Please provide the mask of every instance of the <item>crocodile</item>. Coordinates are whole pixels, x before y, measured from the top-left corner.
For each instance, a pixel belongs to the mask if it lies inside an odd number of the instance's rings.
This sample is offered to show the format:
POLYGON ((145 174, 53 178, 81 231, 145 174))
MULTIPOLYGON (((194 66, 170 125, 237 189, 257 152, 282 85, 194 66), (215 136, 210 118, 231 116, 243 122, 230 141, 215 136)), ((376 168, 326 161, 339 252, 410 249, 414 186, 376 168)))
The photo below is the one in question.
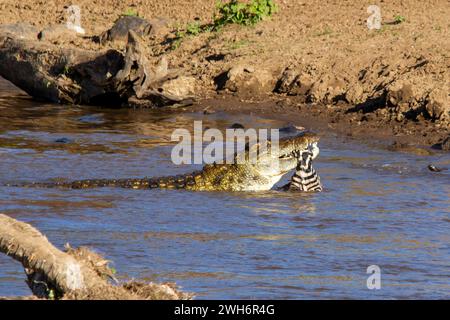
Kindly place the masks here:
MULTIPOLYGON (((234 160, 231 164, 225 163, 206 164, 203 169, 189 174, 156 178, 106 179, 89 179, 66 182, 42 182, 26 183, 19 185, 9 185, 9 186, 32 187, 56 187, 78 189, 101 187, 117 187, 137 189, 150 189, 154 188, 169 189, 182 189, 194 191, 259 191, 270 190, 285 174, 294 169, 303 170, 302 162, 303 154, 307 154, 304 159, 308 159, 309 164, 318 155, 319 151, 317 144, 319 140, 319 136, 311 132, 304 132, 294 136, 281 138, 279 140, 277 152, 273 152, 270 140, 265 141, 265 147, 259 143, 251 145, 247 144, 243 153, 234 154, 234 160), (248 156, 253 152, 257 152, 258 156, 256 162, 248 156), (237 161, 239 156, 244 161, 237 161)), ((292 190, 299 186, 299 182, 294 179, 287 185, 292 185, 292 190)), ((303 190, 301 187, 296 190, 303 190)))

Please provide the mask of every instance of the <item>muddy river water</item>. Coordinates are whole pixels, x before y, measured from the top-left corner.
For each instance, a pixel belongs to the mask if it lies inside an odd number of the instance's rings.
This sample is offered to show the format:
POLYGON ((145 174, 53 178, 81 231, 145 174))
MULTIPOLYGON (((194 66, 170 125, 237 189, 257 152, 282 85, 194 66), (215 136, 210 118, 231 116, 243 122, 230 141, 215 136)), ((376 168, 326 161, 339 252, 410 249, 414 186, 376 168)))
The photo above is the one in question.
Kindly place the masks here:
MULTIPOLYGON (((185 291, 194 292, 198 298, 262 298, 290 299, 313 298, 327 299, 334 298, 450 298, 450 169, 438 173, 429 171, 426 166, 431 163, 439 167, 450 168, 450 155, 437 152, 431 156, 418 156, 375 148, 330 134, 324 136, 320 142, 321 152, 315 164, 325 188, 324 192, 316 194, 300 194, 275 191, 239 193, 209 193, 162 190, 133 190, 108 188, 81 190, 25 188, 0 186, 0 212, 30 223, 46 234, 50 241, 61 248, 67 241, 73 246, 86 245, 105 255, 123 278, 177 282, 185 291), (367 286, 367 267, 377 265, 381 272, 381 290, 369 290, 367 286)), ((171 132, 177 128, 192 128, 193 120, 203 120, 204 126, 224 129, 237 122, 249 128, 283 127, 286 123, 249 116, 171 112, 163 115, 147 110, 113 110, 52 105, 35 102, 7 87, 0 85, 0 185, 13 181, 44 181, 49 179, 116 178, 171 175, 198 170, 198 165, 174 165, 169 157, 174 143, 170 141, 171 132)), ((0 259, 0 295, 29 295, 24 274, 20 264, 3 255, 0 259)))

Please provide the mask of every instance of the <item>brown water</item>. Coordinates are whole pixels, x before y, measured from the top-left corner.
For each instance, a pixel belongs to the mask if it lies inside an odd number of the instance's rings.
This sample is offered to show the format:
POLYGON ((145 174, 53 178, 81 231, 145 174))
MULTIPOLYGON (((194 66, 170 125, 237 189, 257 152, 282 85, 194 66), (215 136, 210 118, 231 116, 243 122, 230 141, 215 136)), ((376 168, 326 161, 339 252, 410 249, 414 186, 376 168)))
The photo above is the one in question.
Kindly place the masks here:
MULTIPOLYGON (((184 191, 104 189, 76 190, 0 187, 0 212, 33 224, 60 248, 68 241, 74 246, 89 245, 109 258, 122 276, 155 281, 174 281, 200 298, 326 298, 450 298, 450 172, 432 173, 426 168, 429 163, 450 168, 450 155, 438 153, 430 158, 375 149, 328 134, 320 143, 321 153, 315 164, 326 190, 319 194, 293 194, 274 191, 254 193, 197 193, 184 191), (376 264, 381 268, 381 290, 369 290, 366 285, 366 267, 376 264)), ((287 124, 267 119, 245 116, 186 114, 172 112, 164 115, 148 110, 112 110, 51 105, 34 102, 6 87, 4 81, 0 86, 0 185, 13 181, 42 181, 52 178, 119 178, 169 175, 193 171, 199 166, 175 166, 170 159, 171 146, 170 135, 176 127, 192 128, 193 120, 203 120, 205 126, 224 129, 237 122, 249 127, 279 127, 287 124)), ((21 265, 6 256, 0 256, 0 295, 29 295, 21 265)))

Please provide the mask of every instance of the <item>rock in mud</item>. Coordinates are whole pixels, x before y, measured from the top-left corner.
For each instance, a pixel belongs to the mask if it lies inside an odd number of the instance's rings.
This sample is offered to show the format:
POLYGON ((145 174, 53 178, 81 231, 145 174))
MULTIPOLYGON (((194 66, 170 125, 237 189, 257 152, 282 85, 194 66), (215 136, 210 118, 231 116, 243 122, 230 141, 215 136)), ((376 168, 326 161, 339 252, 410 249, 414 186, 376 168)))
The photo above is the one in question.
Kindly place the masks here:
POLYGON ((397 151, 412 154, 414 154, 418 156, 431 156, 435 154, 431 151, 427 149, 408 144, 404 143, 394 142, 388 149, 388 150, 393 151, 397 151))
POLYGON ((332 103, 342 99, 339 97, 343 97, 346 91, 346 85, 344 81, 340 78, 333 75, 327 74, 313 84, 309 93, 308 100, 311 102, 319 102, 332 103))
POLYGON ((257 69, 251 66, 238 65, 231 68, 226 74, 225 80, 223 88, 236 93, 240 96, 247 98, 255 96, 266 95, 272 92, 275 85, 275 80, 271 72, 263 69, 257 69))
POLYGON ((133 16, 123 16, 114 23, 113 27, 106 31, 100 35, 100 43, 104 43, 109 41, 114 42, 127 42, 128 35, 129 31, 134 31, 138 36, 142 37, 151 36, 155 36, 166 33, 168 29, 169 20, 162 18, 144 19, 139 17, 133 16))
POLYGON ((431 119, 437 120, 448 121, 450 120, 450 101, 448 92, 443 89, 435 89, 431 91, 427 97, 425 107, 426 111, 431 119))
POLYGON ((450 136, 448 137, 442 141, 441 145, 441 149, 445 151, 450 151, 450 136))
POLYGON ((14 24, 4 24, 0 25, 0 37, 5 36, 13 37, 14 38, 21 39, 36 40, 39 30, 35 27, 30 24, 26 23, 16 23, 14 24))
POLYGON ((275 92, 298 96, 302 97, 311 102, 330 104, 342 99, 345 99, 345 95, 347 91, 347 86, 345 81, 339 77, 331 75, 324 75, 319 78, 313 76, 307 72, 303 71, 300 72, 291 68, 286 68, 276 84, 275 92))
POLYGON ((291 92, 293 88, 297 83, 299 76, 298 72, 288 67, 283 72, 277 83, 274 91, 278 93, 292 94, 291 93, 293 92, 291 92))
POLYGON ((196 79, 190 76, 179 76, 177 77, 163 82, 161 86, 158 87, 158 92, 162 93, 166 98, 178 103, 182 103, 184 101, 193 101, 195 96, 196 88, 196 79))
POLYGON ((299 72, 295 70, 290 68, 286 68, 278 80, 274 91, 278 93, 282 93, 290 95, 303 97, 306 98, 313 84, 313 80, 311 76, 305 72, 299 72))
POLYGON ((433 172, 440 172, 444 170, 440 168, 439 168, 432 164, 429 164, 428 167, 429 170, 433 172))
POLYGON ((143 96, 139 99, 132 97, 128 99, 128 105, 135 108, 146 108, 173 107, 171 108, 188 106, 193 104, 195 100, 196 84, 196 79, 192 77, 179 75, 180 76, 174 76, 165 80, 160 82, 159 85, 154 84, 146 90, 143 96))
POLYGON ((75 30, 70 29, 65 25, 60 24, 58 25, 52 25, 45 28, 38 34, 38 39, 42 41, 47 41, 52 42, 59 41, 57 42, 71 41, 76 39, 79 35, 75 30))
POLYGON ((447 124, 450 119, 450 108, 448 92, 443 88, 439 88, 437 87, 430 89, 423 85, 400 80, 387 87, 387 92, 386 105, 391 112, 395 116, 397 120, 403 120, 404 118, 416 120, 423 116, 434 121, 439 120, 447 124))
MULTIPOLYGON (((358 84, 351 85, 348 89, 345 94, 345 100, 349 103, 353 105, 359 104, 363 102, 364 101, 366 97, 364 97, 364 91, 363 87, 360 84, 356 83, 358 84)), ((375 97, 373 98, 377 98, 379 97, 375 97)))
POLYGON ((228 128, 235 129, 245 129, 245 128, 242 124, 238 123, 234 123, 228 128))
POLYGON ((387 98, 388 106, 396 113, 404 113, 408 112, 415 103, 415 97, 414 90, 411 84, 402 82, 403 81, 398 81, 388 88, 387 98))
POLYGON ((73 142, 72 141, 71 139, 64 137, 63 138, 59 138, 54 140, 55 143, 61 143, 65 144, 73 142))

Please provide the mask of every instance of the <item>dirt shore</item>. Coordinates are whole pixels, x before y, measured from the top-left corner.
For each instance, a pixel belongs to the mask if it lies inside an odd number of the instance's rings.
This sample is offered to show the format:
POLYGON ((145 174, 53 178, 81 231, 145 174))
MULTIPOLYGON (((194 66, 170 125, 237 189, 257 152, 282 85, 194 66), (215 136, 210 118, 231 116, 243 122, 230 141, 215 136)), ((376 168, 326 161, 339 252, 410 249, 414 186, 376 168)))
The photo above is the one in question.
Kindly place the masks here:
MULTIPOLYGON (((195 110, 203 108, 210 102, 208 109, 235 111, 239 100, 240 111, 271 113, 297 121, 317 122, 328 128, 344 134, 372 138, 388 139, 400 145, 439 145, 450 135, 450 25, 448 21, 450 7, 447 0, 425 1, 328 1, 276 0, 279 10, 274 16, 252 27, 230 25, 217 32, 207 32, 194 36, 186 36, 174 47, 175 33, 191 22, 209 23, 214 13, 214 1, 204 0, 195 1, 179 0, 168 2, 153 0, 125 1, 113 0, 81 0, 71 3, 59 0, 47 1, 27 0, 21 1, 3 0, 0 4, 0 23, 28 22, 41 29, 65 20, 64 5, 76 4, 81 8, 82 24, 88 35, 98 35, 112 26, 119 16, 130 10, 147 19, 162 17, 169 21, 169 33, 147 39, 156 55, 165 55, 169 62, 169 67, 182 70, 185 74, 195 78, 197 95, 201 101, 195 110), (380 30, 368 30, 366 23, 368 6, 374 4, 380 6, 383 25, 380 30)), ((119 43, 97 44, 88 39, 55 39, 54 43, 97 50, 108 48, 124 50, 124 45, 119 43)))

